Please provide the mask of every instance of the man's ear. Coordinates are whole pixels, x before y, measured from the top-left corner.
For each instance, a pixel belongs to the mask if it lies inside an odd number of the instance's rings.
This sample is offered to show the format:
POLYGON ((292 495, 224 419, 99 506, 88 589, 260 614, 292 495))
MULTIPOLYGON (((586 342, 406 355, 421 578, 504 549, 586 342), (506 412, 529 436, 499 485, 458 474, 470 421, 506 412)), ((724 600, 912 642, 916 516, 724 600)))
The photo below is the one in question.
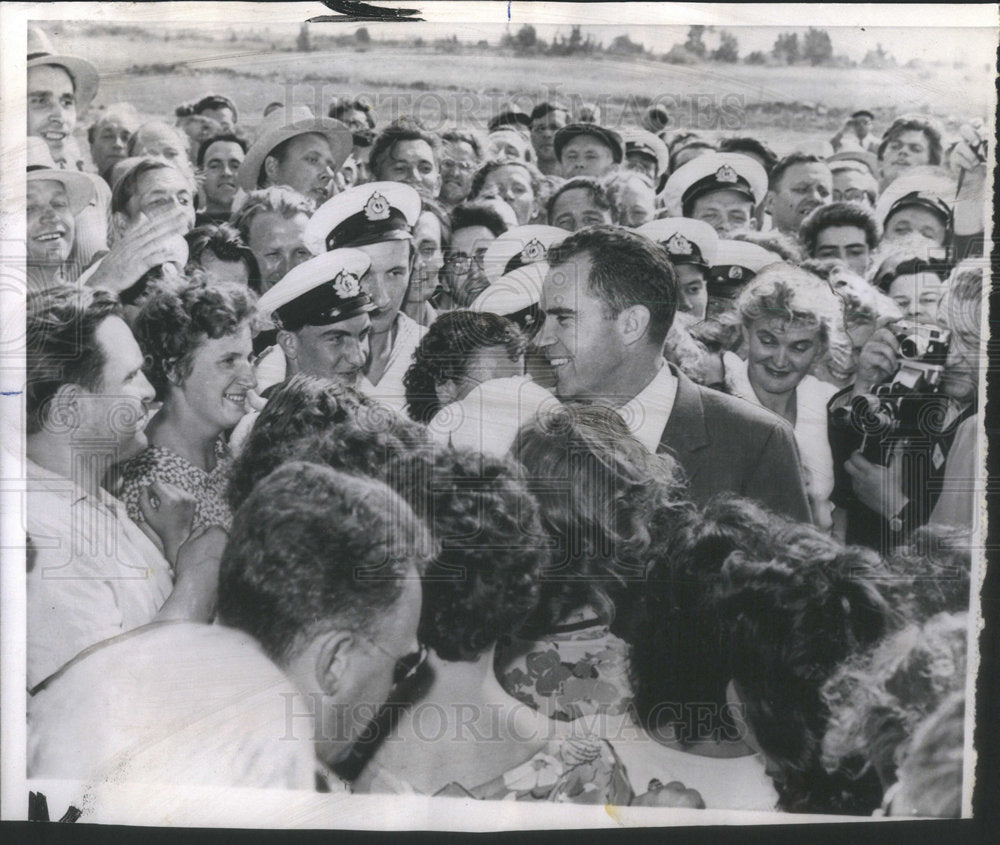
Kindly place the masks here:
MULTIPOLYGON (((772 190, 768 190, 761 205, 764 212, 771 213, 775 195, 772 190)), ((753 213, 757 214, 757 207, 753 213)))
POLYGON ((112 240, 116 241, 122 237, 128 229, 129 225, 128 217, 124 213, 120 212, 113 212, 111 216, 111 230, 112 240))
POLYGON ((622 310, 616 320, 616 326, 626 345, 632 345, 647 337, 651 317, 649 309, 643 305, 634 305, 622 310))
POLYGON ((84 391, 80 385, 73 383, 63 383, 51 398, 45 418, 53 421, 53 425, 59 428, 66 427, 66 421, 72 421, 78 417, 80 408, 78 399, 84 391))
POLYGON ((292 361, 297 360, 298 354, 298 337, 292 332, 284 330, 278 330, 277 335, 277 341, 287 360, 292 361))
POLYGON ((350 683, 349 672, 352 662, 352 653, 356 645, 355 635, 348 631, 331 630, 321 635, 318 643, 314 650, 315 656, 314 672, 317 686, 327 695, 334 695, 350 683))
POLYGON ((279 162, 277 158, 271 155, 265 156, 264 165, 264 171, 269 184, 277 184, 277 173, 279 166, 279 162))

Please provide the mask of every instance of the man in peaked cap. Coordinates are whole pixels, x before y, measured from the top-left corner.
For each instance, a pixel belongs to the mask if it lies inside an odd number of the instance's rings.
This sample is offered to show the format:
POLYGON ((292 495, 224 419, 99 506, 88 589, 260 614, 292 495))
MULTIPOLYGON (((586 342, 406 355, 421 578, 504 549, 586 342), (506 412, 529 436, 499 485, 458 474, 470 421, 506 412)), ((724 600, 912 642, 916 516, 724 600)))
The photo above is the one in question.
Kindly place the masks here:
POLYGON ((705 318, 708 299, 707 287, 710 276, 710 268, 715 259, 719 239, 714 229, 702 221, 685 218, 665 218, 647 223, 636 229, 637 233, 657 243, 665 249, 677 275, 677 310, 690 315, 696 323, 705 318))
POLYGON ((739 293, 764 267, 783 260, 780 256, 756 244, 737 240, 719 239, 711 268, 708 286, 709 314, 715 314, 730 307, 739 293))
POLYGON ((668 171, 670 158, 668 149, 661 139, 651 132, 636 128, 628 128, 623 130, 621 134, 625 143, 625 157, 624 166, 631 170, 635 170, 647 176, 656 187, 662 175, 668 171))
POLYGON ((271 316, 277 328, 277 339, 287 362, 287 378, 299 373, 325 378, 357 388, 369 351, 370 313, 376 309, 371 298, 362 286, 361 280, 371 265, 371 259, 358 249, 336 249, 321 254, 293 268, 260 298, 258 308, 263 314, 271 316))
POLYGON ((552 226, 542 225, 525 225, 509 229, 490 244, 483 257, 483 267, 490 284, 495 284, 503 276, 521 267, 545 260, 549 248, 564 239, 567 235, 566 230, 552 226))
POLYGON ((332 198, 316 211, 306 228, 305 243, 316 254, 347 247, 358 249, 369 257, 372 265, 362 284, 375 305, 371 313, 370 356, 359 389, 401 413, 405 408, 405 391, 403 377, 411 362, 412 355, 426 329, 400 311, 408 286, 414 259, 412 232, 421 211, 421 196, 412 188, 402 183, 382 181, 353 187, 332 198))
POLYGON ((272 112, 263 122, 256 140, 247 152, 239 171, 238 180, 240 187, 248 193, 258 188, 279 185, 288 186, 313 199, 318 206, 332 196, 334 175, 351 153, 353 142, 350 129, 339 121, 328 118, 316 118, 306 106, 294 106, 290 115, 283 110, 272 112))
POLYGON ((587 176, 599 178, 605 175, 614 167, 622 163, 624 156, 624 148, 622 140, 618 133, 594 123, 574 123, 563 127, 556 132, 553 142, 553 146, 564 176, 568 179, 577 176, 587 176))
POLYGON ((897 240, 912 234, 919 234, 939 246, 948 246, 953 232, 953 205, 957 190, 955 183, 948 174, 937 169, 925 166, 916 168, 890 183, 881 196, 875 208, 875 216, 883 231, 883 242, 897 240))
POLYGON ((673 216, 682 216, 709 223, 722 238, 735 230, 755 227, 757 205, 764 199, 768 183, 767 173, 761 165, 747 156, 741 154, 712 152, 701 155, 676 170, 667 181, 664 191, 666 206, 673 216))
POLYGON ((532 343, 542 325, 543 317, 539 305, 543 281, 548 271, 546 259, 549 250, 562 241, 568 234, 565 230, 550 226, 528 225, 509 230, 494 241, 487 250, 483 259, 484 268, 490 283, 468 307, 473 311, 493 313, 510 319, 522 329, 529 341, 525 356, 525 370, 538 385, 548 388, 554 387, 554 376, 545 353, 532 343))
POLYGON ((873 133, 872 129, 875 117, 873 113, 865 109, 861 109, 852 113, 843 126, 830 140, 831 145, 835 151, 850 148, 858 149, 873 153, 877 152, 881 139, 873 133))

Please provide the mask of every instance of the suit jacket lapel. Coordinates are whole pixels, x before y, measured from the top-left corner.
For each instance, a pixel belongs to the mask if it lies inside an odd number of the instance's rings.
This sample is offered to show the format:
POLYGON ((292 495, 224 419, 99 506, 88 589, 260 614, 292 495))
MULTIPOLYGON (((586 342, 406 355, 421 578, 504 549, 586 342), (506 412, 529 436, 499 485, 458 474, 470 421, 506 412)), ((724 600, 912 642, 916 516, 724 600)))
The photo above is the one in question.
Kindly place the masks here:
POLYGON ((660 441, 660 452, 670 452, 676 457, 690 480, 698 471, 698 463, 689 459, 691 455, 709 445, 710 441, 705 422, 705 414, 700 388, 671 363, 670 368, 678 381, 675 401, 660 441))

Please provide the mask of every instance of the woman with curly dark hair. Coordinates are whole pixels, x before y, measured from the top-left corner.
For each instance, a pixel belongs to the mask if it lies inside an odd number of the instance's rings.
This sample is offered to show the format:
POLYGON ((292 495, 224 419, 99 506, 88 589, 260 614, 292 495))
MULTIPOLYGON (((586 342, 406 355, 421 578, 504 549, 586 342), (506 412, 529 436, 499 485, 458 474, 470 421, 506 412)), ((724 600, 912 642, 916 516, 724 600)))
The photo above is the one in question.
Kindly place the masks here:
POLYGON ((297 374, 287 382, 276 387, 254 424, 239 455, 233 460, 229 475, 228 502, 234 511, 240 507, 258 481, 282 464, 292 460, 304 460, 328 464, 336 469, 367 475, 384 480, 387 456, 413 451, 430 450, 430 440, 422 427, 403 419, 349 386, 313 376, 297 374))
POLYGON ((228 531, 232 516, 225 499, 228 453, 225 436, 245 415, 247 392, 257 385, 250 359, 252 352, 251 321, 254 315, 256 297, 247 287, 232 283, 216 283, 201 279, 185 279, 179 286, 156 286, 137 315, 134 331, 146 358, 145 372, 163 405, 146 429, 149 448, 123 465, 121 496, 133 521, 142 519, 139 503, 143 490, 155 481, 172 483, 196 497, 194 531, 215 524, 228 531))
POLYGON ((523 371, 527 338, 510 319, 486 312, 454 311, 444 314, 432 325, 416 350, 413 363, 404 377, 409 413, 415 420, 426 423, 431 436, 442 445, 467 448, 497 457, 506 455, 522 425, 538 414, 560 403, 523 371))
POLYGON ((726 694, 735 711, 743 715, 746 744, 763 755, 779 796, 778 809, 791 812, 869 815, 882 803, 882 789, 876 774, 860 761, 846 761, 831 773, 823 766, 822 743, 831 716, 822 696, 823 686, 846 658, 869 649, 898 622, 875 583, 887 575, 876 553, 859 547, 845 547, 810 525, 793 525, 775 533, 781 552, 768 562, 754 561, 737 551, 725 562, 717 592, 715 611, 724 624, 722 643, 730 679, 726 694))
POLYGON ((585 732, 557 725, 503 690, 493 672, 497 639, 519 626, 538 604, 541 575, 550 558, 536 501, 529 491, 521 468, 509 458, 489 458, 468 450, 447 450, 436 457, 430 486, 429 523, 441 549, 422 575, 423 603, 418 637, 428 650, 429 681, 410 706, 400 711, 394 727, 354 783, 355 791, 430 794, 482 799, 610 804, 649 803, 674 806, 697 806, 699 799, 693 792, 659 785, 637 800, 612 746, 585 732))
POLYGON ((617 605, 627 600, 626 585, 643 582, 651 518, 661 507, 671 507, 677 488, 674 482, 675 463, 666 456, 652 454, 630 434, 623 420, 613 411, 597 405, 568 407, 539 417, 521 430, 511 453, 527 470, 530 488, 540 503, 543 528, 556 551, 542 584, 539 606, 522 631, 504 644, 497 665, 499 678, 507 691, 554 719, 571 720, 593 713, 622 714, 631 706, 628 645, 612 629, 617 605))
POLYGON ((464 398, 477 384, 489 379, 522 375, 526 339, 514 323, 494 314, 461 310, 443 313, 430 327, 414 353, 414 360, 404 377, 408 413, 413 420, 428 424, 443 406, 464 398))
POLYGON ((727 557, 736 550, 754 559, 772 559, 779 551, 775 536, 790 523, 750 500, 722 493, 698 508, 688 504, 659 512, 651 527, 653 539, 649 554, 650 565, 628 627, 635 696, 633 712, 618 733, 631 739, 614 743, 635 784, 655 776, 665 782, 679 776, 702 795, 709 808, 755 810, 772 810, 778 799, 761 759, 744 741, 741 715, 727 702, 726 689, 730 678, 721 641, 722 623, 715 611, 712 595, 727 557))

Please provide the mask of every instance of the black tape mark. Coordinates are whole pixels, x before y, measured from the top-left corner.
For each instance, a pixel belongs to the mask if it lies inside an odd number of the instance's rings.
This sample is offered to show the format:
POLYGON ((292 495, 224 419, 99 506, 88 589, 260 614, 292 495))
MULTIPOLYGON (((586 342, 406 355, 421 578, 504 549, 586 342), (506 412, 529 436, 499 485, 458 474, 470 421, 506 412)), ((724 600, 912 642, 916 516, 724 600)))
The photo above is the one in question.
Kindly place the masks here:
POLYGON ((347 22, 414 22, 423 21, 423 18, 414 16, 421 14, 419 9, 405 9, 387 8, 353 0, 320 0, 324 5, 337 14, 333 15, 323 15, 307 19, 306 23, 347 22))

